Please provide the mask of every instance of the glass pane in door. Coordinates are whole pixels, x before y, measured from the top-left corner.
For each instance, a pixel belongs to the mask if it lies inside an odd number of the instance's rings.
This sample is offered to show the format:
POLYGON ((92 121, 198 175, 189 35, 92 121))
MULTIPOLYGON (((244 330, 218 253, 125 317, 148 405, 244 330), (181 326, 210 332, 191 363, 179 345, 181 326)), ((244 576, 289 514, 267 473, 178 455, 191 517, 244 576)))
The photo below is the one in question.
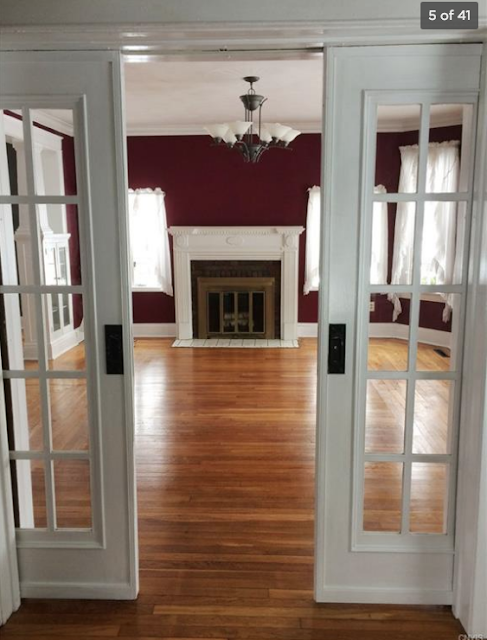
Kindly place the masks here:
POLYGON ((365 451, 369 453, 404 453, 404 437, 406 417, 406 398, 407 382, 403 380, 368 380, 367 385, 365 443, 365 451))
POLYGON ((7 431, 9 438, 9 448, 14 451, 41 451, 44 447, 44 436, 40 387, 38 378, 14 379, 4 379, 5 402, 8 409, 7 414, 7 431))
POLYGON ((452 427, 454 416, 454 382, 447 380, 417 380, 415 387, 414 423, 413 438, 413 454, 451 454, 451 444, 452 427))
POLYGON ((44 462, 41 460, 16 460, 11 462, 11 470, 14 504, 14 515, 16 527, 22 529, 30 529, 47 528, 46 490, 44 462))
POLYGON ((406 371, 408 367, 408 362, 410 323, 410 294, 393 293, 389 294, 372 293, 369 300, 368 351, 368 370, 373 371, 406 371))
POLYGON ((421 104, 382 104, 377 106, 377 129, 375 175, 375 181, 374 186, 382 186, 389 193, 417 193, 418 162, 417 147, 419 140, 419 135, 421 115, 421 104))
POLYGON ((402 483, 403 467, 402 463, 378 462, 365 462, 365 469, 364 484, 363 527, 364 531, 400 532, 402 519, 402 483))
POLYGON ((474 128, 474 109, 472 104, 456 104, 445 103, 441 104, 432 104, 430 108, 430 121, 428 159, 428 168, 426 182, 426 193, 447 193, 464 192, 468 190, 471 178, 472 149, 473 141, 472 135, 474 128))
POLYGON ((89 437, 88 400, 86 379, 50 379, 49 384, 49 397, 51 416, 53 450, 83 451, 88 449, 89 437))
POLYGON ((53 464, 54 470, 54 487, 56 502, 56 529, 90 529, 92 525, 91 508, 90 477, 90 466, 88 460, 55 460, 53 464))
POLYGON ((5 134, 5 148, 0 151, 6 153, 8 173, 8 180, 0 182, 0 190, 3 185, 8 186, 0 195, 27 195, 26 165, 25 158, 24 136, 22 112, 18 109, 0 110, 0 118, 2 118, 3 129, 5 134))
POLYGON ((2 351, 2 365, 4 370, 33 370, 38 369, 38 359, 39 353, 37 335, 37 314, 36 295, 27 293, 9 293, 0 295, 0 334, 4 334, 5 347, 2 351))
POLYGON ((41 110, 30 110, 30 116, 32 123, 32 138, 34 145, 33 161, 34 165, 35 191, 36 195, 59 196, 76 195, 76 160, 75 155, 76 135, 74 129, 74 115, 71 109, 43 109, 41 110))
POLYGON ((429 533, 444 534, 446 529, 449 465, 441 463, 421 463, 412 463, 410 507, 410 531, 414 533, 429 533))

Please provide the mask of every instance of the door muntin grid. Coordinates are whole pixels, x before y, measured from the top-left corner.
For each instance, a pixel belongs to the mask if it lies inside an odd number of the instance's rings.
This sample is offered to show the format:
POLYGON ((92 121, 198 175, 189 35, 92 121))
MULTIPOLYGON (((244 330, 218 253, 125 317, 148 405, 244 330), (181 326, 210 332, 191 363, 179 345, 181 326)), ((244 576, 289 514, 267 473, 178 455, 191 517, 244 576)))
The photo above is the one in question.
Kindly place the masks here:
MULTIPOLYGON (((30 237, 25 244, 30 260, 30 278, 20 279, 11 259, 16 253, 3 242, 2 260, 3 282, 0 286, 0 295, 21 298, 26 295, 33 300, 37 350, 37 367, 26 366, 27 362, 17 357, 9 363, 5 357, 8 351, 4 343, 2 370, 4 382, 19 386, 34 382, 39 385, 41 438, 34 450, 24 438, 9 438, 10 458, 14 467, 25 467, 29 460, 32 467, 42 468, 45 496, 44 517, 32 518, 29 512, 35 506, 19 503, 33 491, 24 472, 23 482, 27 492, 19 495, 17 541, 21 547, 99 547, 104 545, 99 448, 99 423, 98 364, 96 360, 96 334, 93 313, 93 270, 88 203, 86 150, 84 133, 86 124, 83 99, 78 97, 51 97, 32 100, 7 99, 0 107, 10 110, 22 102, 19 138, 22 142, 24 181, 23 188, 16 190, 23 195, 11 194, 5 174, 9 169, 4 157, 0 165, 4 174, 1 180, 0 207, 7 226, 14 206, 21 207, 30 230, 30 237), (61 104, 63 110, 72 112, 74 131, 75 187, 39 179, 40 162, 36 128, 33 121, 34 108, 55 108, 61 104), (52 261, 56 281, 49 275, 49 260, 44 260, 43 241, 46 237, 41 225, 46 209, 51 206, 58 211, 70 207, 75 210, 79 232, 80 271, 84 277, 74 285, 69 277, 68 232, 57 236, 66 241, 52 261), (54 333, 52 301, 57 301, 57 322, 63 329, 72 319, 74 297, 83 311, 84 339, 84 353, 78 362, 65 362, 58 368, 48 340, 49 332, 54 333), (57 410, 57 431, 61 421, 66 421, 71 409, 61 397, 73 388, 75 404, 82 395, 84 436, 78 439, 60 438, 53 430, 53 409, 57 410), (74 476, 84 488, 78 500, 81 517, 66 512, 66 505, 74 498, 68 484, 74 476)), ((10 423, 10 430, 25 430, 22 420, 22 393, 17 393, 16 402, 20 408, 18 425, 10 423)), ((11 321, 10 326, 18 345, 23 339, 11 321)), ((14 473, 13 481, 18 483, 19 475, 14 473)), ((0 110, 0 118, 8 117, 0 110)), ((19 131, 18 122, 12 129, 19 131)))
POLYGON ((354 483, 352 549, 357 551, 452 552, 453 547, 457 446, 460 409, 461 376, 471 202, 472 198, 474 137, 476 117, 476 95, 413 94, 366 92, 364 126, 362 246, 360 252, 360 285, 357 314, 356 386, 354 456, 354 483), (416 188, 385 192, 376 186, 377 113, 381 105, 394 107, 405 105, 419 114, 418 154, 416 188), (371 284, 369 274, 371 259, 374 203, 410 203, 410 210, 414 211, 412 277, 404 284, 371 284), (426 284, 421 272, 423 231, 426 213, 431 210, 434 202, 451 202, 458 211, 463 211, 462 230, 457 230, 461 238, 456 249, 461 251, 460 265, 450 279, 451 284, 426 284), (430 115, 441 105, 463 106, 462 151, 458 187, 444 192, 432 191, 426 188, 430 134, 430 115), (369 312, 371 298, 378 295, 392 300, 401 293, 405 297, 408 307, 406 362, 399 370, 368 366, 369 342, 369 312), (437 371, 418 365, 419 321, 422 301, 435 295, 450 300, 454 298, 455 336, 452 332, 455 351, 449 370, 437 371), (373 385, 399 385, 405 392, 403 426, 400 419, 396 420, 397 444, 389 451, 371 447, 367 431, 367 388, 373 385), (448 386, 449 390, 447 445, 443 451, 419 446, 415 431, 418 389, 428 385, 448 386), (365 512, 364 502, 374 471, 374 466, 387 468, 396 497, 390 516, 391 526, 378 526, 365 512), (436 474, 444 492, 444 503, 437 508, 444 515, 441 530, 421 526, 420 502, 417 498, 423 472, 426 468, 443 472, 436 474))

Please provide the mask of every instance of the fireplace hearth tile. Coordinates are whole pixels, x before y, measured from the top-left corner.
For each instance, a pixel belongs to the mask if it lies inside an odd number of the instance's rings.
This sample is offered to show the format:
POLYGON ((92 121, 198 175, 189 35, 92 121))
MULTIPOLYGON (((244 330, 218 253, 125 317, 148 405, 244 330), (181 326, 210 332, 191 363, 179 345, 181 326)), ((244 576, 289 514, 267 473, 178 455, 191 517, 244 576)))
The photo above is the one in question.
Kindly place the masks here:
POLYGON ((173 342, 172 347, 193 348, 299 348, 299 340, 283 340, 275 339, 271 340, 259 339, 195 339, 180 340, 178 339, 173 342))

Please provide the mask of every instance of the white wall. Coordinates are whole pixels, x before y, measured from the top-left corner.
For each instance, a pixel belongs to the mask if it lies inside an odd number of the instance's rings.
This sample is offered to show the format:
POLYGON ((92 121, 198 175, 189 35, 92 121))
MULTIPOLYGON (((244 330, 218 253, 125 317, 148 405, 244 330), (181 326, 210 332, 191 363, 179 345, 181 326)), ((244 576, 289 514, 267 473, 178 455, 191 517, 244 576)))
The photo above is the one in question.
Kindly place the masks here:
MULTIPOLYGON (((312 21, 371 20, 406 19, 417 20, 419 28, 420 0, 333 0, 307 0, 300 2, 292 0, 72 0, 0 0, 0 25, 90 24, 125 23, 216 22, 312 21)), ((485 0, 479 2, 481 15, 485 17, 487 13, 485 0)))

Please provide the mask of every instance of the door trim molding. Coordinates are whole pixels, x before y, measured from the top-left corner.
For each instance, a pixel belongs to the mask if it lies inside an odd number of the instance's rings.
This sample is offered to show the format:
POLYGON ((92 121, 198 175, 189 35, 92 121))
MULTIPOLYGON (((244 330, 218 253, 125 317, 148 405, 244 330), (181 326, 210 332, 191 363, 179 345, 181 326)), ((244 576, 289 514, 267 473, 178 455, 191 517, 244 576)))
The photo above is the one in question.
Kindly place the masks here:
POLYGON ((486 297, 487 265, 487 61, 487 45, 484 43, 477 141, 476 169, 473 206, 466 322, 465 334, 464 377, 462 388, 462 405, 458 468, 458 478, 453 612, 461 621, 470 636, 487 636, 487 612, 485 605, 487 598, 487 550, 485 542, 487 534, 487 511, 485 505, 487 490, 487 316, 486 297))
POLYGON ((132 299, 131 270, 129 266, 131 259, 128 210, 128 175, 126 133, 126 122, 124 110, 124 77, 123 60, 121 54, 116 51, 111 62, 114 112, 114 133, 117 163, 116 170, 118 209, 120 217, 119 231, 121 287, 123 339, 123 351, 125 362, 124 389, 126 450, 127 480, 127 495, 129 551, 129 590, 131 595, 128 599, 136 599, 139 589, 139 564, 138 523, 135 457, 134 359, 132 321, 132 299))
POLYGON ((487 17, 479 17, 479 30, 419 30, 419 19, 407 18, 373 19, 365 21, 356 19, 309 21, 244 22, 198 23, 194 22, 119 24, 90 24, 28 25, 8 26, 0 27, 1 49, 66 49, 70 50, 105 49, 119 49, 126 53, 133 52, 140 57, 158 51, 183 53, 209 51, 220 51, 220 55, 228 56, 228 50, 235 50, 278 47, 285 48, 297 47, 310 48, 325 44, 350 45, 466 42, 476 42, 487 39, 487 17))

